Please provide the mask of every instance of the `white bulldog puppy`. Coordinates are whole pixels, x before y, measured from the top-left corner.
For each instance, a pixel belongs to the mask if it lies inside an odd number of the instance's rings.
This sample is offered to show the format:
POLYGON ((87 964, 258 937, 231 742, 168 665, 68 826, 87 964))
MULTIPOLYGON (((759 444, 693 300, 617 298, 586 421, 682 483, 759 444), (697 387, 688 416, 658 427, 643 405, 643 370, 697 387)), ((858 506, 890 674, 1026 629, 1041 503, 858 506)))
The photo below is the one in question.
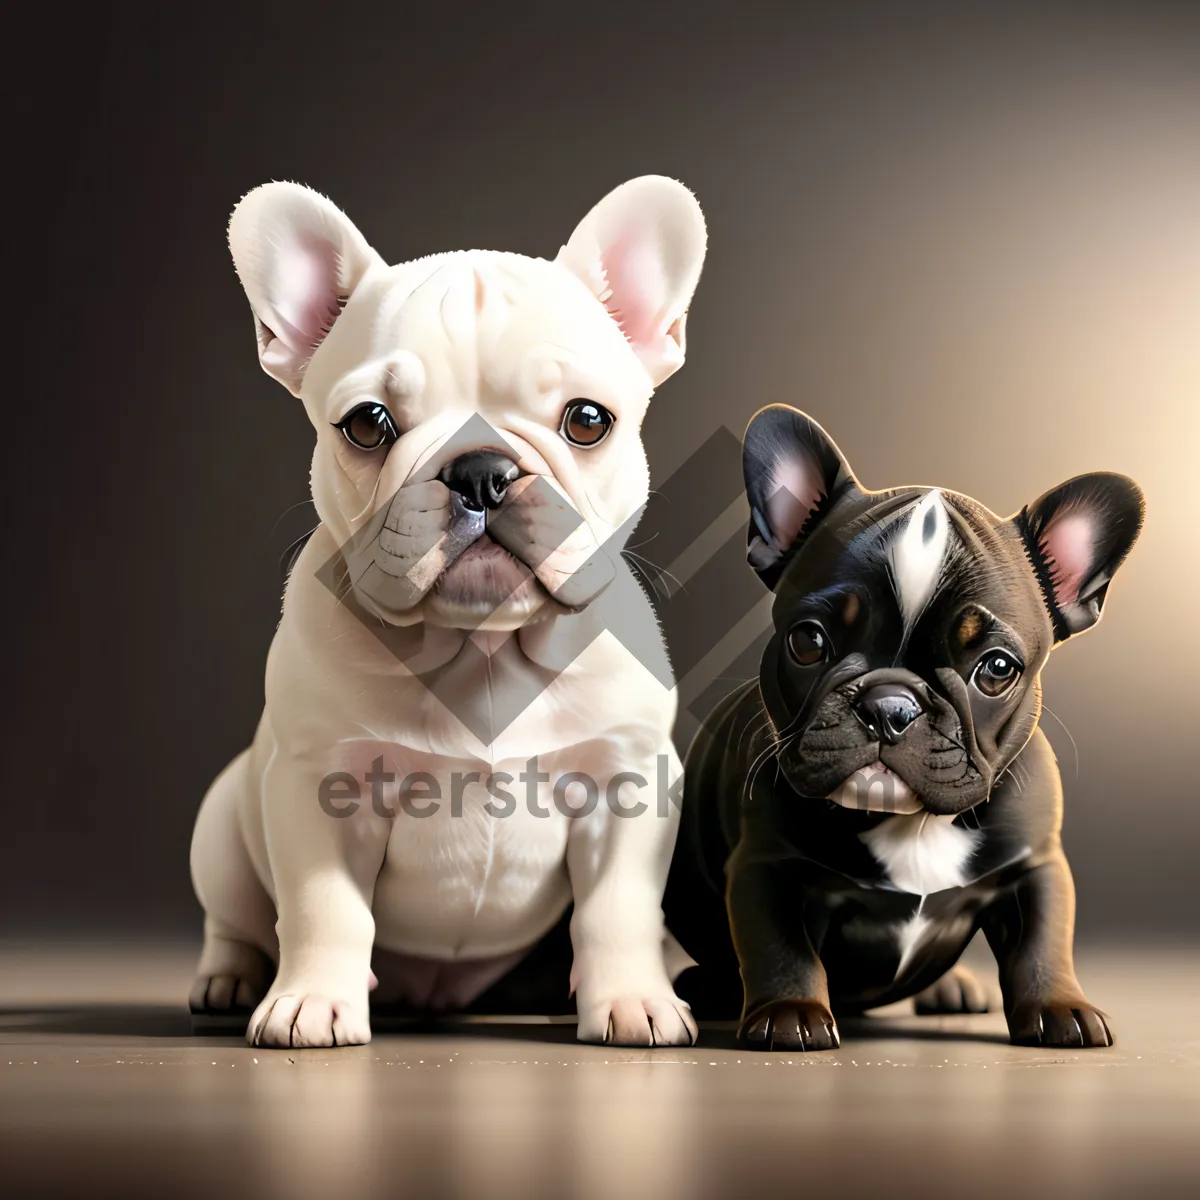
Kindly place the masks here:
POLYGON ((273 182, 246 195, 230 218, 230 250, 254 314, 261 366, 300 399, 317 433, 310 484, 320 524, 292 567, 266 671, 265 709, 253 742, 214 782, 197 817, 191 856, 193 884, 205 911, 205 942, 190 1005, 198 1016, 249 1012, 248 1041, 259 1046, 333 1046, 368 1042, 372 952, 390 953, 392 998, 423 1009, 463 1007, 507 972, 574 906, 570 926, 579 1038, 623 1044, 689 1044, 697 1027, 671 982, 688 961, 665 929, 660 905, 678 824, 677 804, 654 797, 654 781, 682 773, 670 740, 676 695, 643 665, 664 650, 651 606, 619 553, 649 493, 640 426, 654 388, 683 364, 685 315, 702 267, 706 238, 703 216, 688 189, 664 177, 641 177, 618 187, 588 214, 553 261, 490 251, 448 252, 389 267, 334 204, 300 185, 273 182))

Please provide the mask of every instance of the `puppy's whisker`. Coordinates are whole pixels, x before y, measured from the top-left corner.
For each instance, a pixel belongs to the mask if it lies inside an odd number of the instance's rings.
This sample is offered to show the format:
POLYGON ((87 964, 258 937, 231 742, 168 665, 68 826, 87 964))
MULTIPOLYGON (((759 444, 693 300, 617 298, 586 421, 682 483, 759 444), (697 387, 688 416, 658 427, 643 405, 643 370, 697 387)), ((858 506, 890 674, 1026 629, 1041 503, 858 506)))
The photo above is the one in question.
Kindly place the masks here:
POLYGON ((751 767, 747 787, 743 794, 747 795, 757 776, 767 761, 774 759, 779 770, 779 756, 802 732, 794 728, 804 714, 802 708, 782 730, 775 729, 769 715, 764 713, 765 719, 756 732, 757 737, 768 728, 772 730, 769 743, 756 757, 751 767))
POLYGON ((1052 710, 1043 702, 1042 709, 1056 721, 1066 735, 1072 747, 1074 760, 1074 768, 1076 780, 1078 780, 1080 768, 1080 762, 1077 744, 1070 730, 1057 714, 1052 710))
POLYGON ((655 596, 659 596, 664 600, 669 599, 671 593, 664 583, 662 578, 668 573, 663 571, 626 549, 622 553, 637 576, 644 580, 655 596), (642 563, 647 563, 654 571, 648 570, 642 563))
POLYGON ((631 547, 636 549, 649 544, 659 536, 657 532, 652 534, 642 541, 631 543, 631 547))
POLYGON ((369 517, 374 508, 381 481, 381 476, 376 478, 369 497, 366 501, 364 507, 354 514, 349 517, 351 524, 355 525, 369 517))
POLYGON ((643 564, 655 573, 658 578, 671 580, 674 584, 676 591, 687 589, 680 580, 664 567, 660 566, 644 556, 638 554, 626 547, 623 554, 638 564, 643 564))
POLYGON ((742 795, 744 801, 750 795, 759 774, 767 762, 774 760, 777 776, 782 769, 781 755, 803 735, 803 729, 799 728, 806 714, 809 701, 816 684, 816 680, 810 686, 799 709, 783 728, 775 728, 769 714, 764 710, 763 719, 754 732, 754 737, 761 736, 764 731, 771 729, 769 743, 754 759, 748 771, 742 795))
POLYGON ((279 516, 274 523, 270 532, 274 534, 283 520, 292 512, 300 508, 314 505, 311 496, 287 507, 279 516))
POLYGON ((747 742, 753 743, 771 723, 765 712, 757 722, 748 723, 739 736, 738 753, 742 752, 747 742))
POLYGON ((775 743, 773 738, 771 744, 758 754, 752 763, 747 775, 747 780, 744 786, 742 796, 744 802, 751 793, 759 772, 766 762, 770 760, 774 753, 775 743))

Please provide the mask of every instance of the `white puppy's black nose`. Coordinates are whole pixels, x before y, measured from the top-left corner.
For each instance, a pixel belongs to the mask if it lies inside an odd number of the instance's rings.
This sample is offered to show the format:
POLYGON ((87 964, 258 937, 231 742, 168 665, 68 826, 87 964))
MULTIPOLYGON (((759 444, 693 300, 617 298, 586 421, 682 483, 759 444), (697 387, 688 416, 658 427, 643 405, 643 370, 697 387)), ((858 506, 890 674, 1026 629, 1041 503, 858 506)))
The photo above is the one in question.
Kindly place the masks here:
POLYGON ((477 450, 463 454, 444 467, 438 476, 444 484, 462 497, 464 506, 475 511, 499 508, 510 485, 521 475, 518 466, 511 458, 497 451, 477 450))
POLYGON ((902 685, 882 684, 869 689, 859 701, 857 707, 860 718, 872 733, 891 744, 899 742, 909 727, 923 711, 914 693, 902 685))

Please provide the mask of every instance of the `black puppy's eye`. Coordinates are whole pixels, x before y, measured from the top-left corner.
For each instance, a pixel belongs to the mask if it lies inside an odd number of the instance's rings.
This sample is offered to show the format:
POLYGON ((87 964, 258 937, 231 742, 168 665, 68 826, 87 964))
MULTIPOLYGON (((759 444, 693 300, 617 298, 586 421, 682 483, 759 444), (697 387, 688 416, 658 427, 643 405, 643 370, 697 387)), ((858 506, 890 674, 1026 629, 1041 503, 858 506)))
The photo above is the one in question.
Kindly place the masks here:
POLYGON ((1023 669, 1021 663, 1012 655, 1005 651, 992 651, 980 661, 975 671, 973 681, 980 692, 989 697, 997 697, 1008 691, 1018 681, 1023 669))
POLYGON ((373 402, 368 402, 359 405, 336 425, 352 445, 364 450, 372 450, 384 445, 389 446, 397 440, 398 432, 392 417, 384 406, 373 402))
POLYGON ((616 419, 611 412, 594 401, 580 399, 570 402, 565 408, 560 431, 563 437, 572 445, 583 448, 591 448, 603 441, 614 425, 616 419))
POLYGON ((803 666, 813 666, 827 659, 829 651, 829 641, 822 627, 814 622, 805 621, 798 624, 788 632, 787 643, 790 654, 797 663, 803 666))

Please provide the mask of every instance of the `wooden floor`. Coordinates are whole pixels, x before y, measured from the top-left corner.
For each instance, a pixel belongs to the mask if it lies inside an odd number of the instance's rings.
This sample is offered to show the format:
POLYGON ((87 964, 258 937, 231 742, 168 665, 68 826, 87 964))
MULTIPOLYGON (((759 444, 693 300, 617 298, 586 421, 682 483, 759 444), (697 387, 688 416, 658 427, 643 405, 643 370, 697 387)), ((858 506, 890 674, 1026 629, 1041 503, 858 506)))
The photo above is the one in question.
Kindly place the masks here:
POLYGON ((192 1037, 182 1005, 193 962, 190 948, 172 946, 44 947, 0 946, 0 1196, 239 1197, 495 1196, 528 1197, 904 1197, 1200 1195, 1200 955, 1185 951, 1083 954, 1080 973, 1092 999, 1112 1015, 1115 1048, 1080 1052, 1013 1048, 1007 1044, 1000 1017, 917 1018, 900 1008, 844 1028, 841 1051, 758 1055, 736 1049, 728 1031, 707 1029, 695 1050, 630 1051, 577 1045, 573 1026, 543 1022, 461 1025, 436 1034, 383 1034, 369 1046, 330 1051, 253 1051, 233 1037, 192 1037))

